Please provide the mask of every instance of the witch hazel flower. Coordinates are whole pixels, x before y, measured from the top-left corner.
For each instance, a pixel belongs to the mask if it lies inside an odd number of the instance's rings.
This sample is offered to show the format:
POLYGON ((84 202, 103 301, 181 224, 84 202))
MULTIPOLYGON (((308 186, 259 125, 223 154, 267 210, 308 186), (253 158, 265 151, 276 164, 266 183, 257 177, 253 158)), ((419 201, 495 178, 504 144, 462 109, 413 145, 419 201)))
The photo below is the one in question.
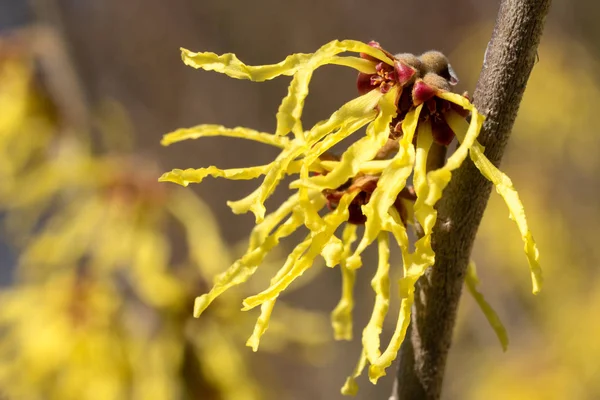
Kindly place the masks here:
MULTIPOLYGON (((484 120, 466 96, 452 93, 451 88, 458 80, 446 57, 435 50, 416 56, 409 54, 392 55, 374 42, 366 43, 350 40, 329 42, 312 54, 293 54, 277 64, 249 67, 232 54, 196 53, 182 48, 182 60, 191 67, 223 73, 231 77, 261 82, 284 74, 293 78, 277 113, 275 134, 260 132, 244 127, 228 128, 218 125, 203 125, 175 131, 164 136, 161 144, 168 145, 184 140, 212 136, 235 137, 264 143, 281 149, 279 155, 269 164, 231 169, 220 169, 214 166, 197 169, 174 169, 159 179, 180 184, 199 183, 208 176, 239 180, 263 178, 257 189, 246 197, 228 204, 235 214, 253 212, 256 220, 246 253, 227 270, 216 277, 213 288, 196 299, 194 315, 198 317, 221 293, 248 280, 266 257, 283 239, 299 229, 306 229, 306 236, 289 254, 286 261, 265 290, 244 300, 244 310, 262 307, 254 332, 246 344, 256 351, 278 297, 289 285, 311 267, 318 256, 324 257, 327 267, 339 266, 342 274, 342 297, 331 315, 335 339, 352 340, 353 288, 357 271, 362 265, 362 252, 376 241, 380 258, 371 284, 376 295, 372 315, 362 333, 362 353, 358 364, 342 389, 343 394, 354 394, 358 390, 355 380, 367 366, 370 380, 375 384, 395 359, 409 326, 416 282, 435 261, 431 238, 437 217, 436 205, 456 170, 468 156, 504 199, 523 239, 532 277, 534 294, 540 290, 541 280, 538 249, 529 230, 522 205, 511 181, 485 157, 483 147, 476 140, 484 120), (302 125, 302 112, 312 74, 320 67, 328 64, 340 65, 358 70, 356 85, 360 96, 344 104, 327 119, 307 128, 302 125), (389 344, 382 349, 380 338, 390 301, 390 293, 400 293, 401 305, 394 332, 389 344), (287 174, 296 177, 289 187, 294 193, 274 211, 267 213, 264 203, 287 174), (403 275, 394 291, 390 291, 390 237, 401 249, 403 275), (440 168, 428 169, 428 156, 434 144, 448 146, 455 138, 459 141, 456 149, 440 168), (360 137, 339 156, 331 154, 331 148, 352 135, 360 137), (412 224, 419 227, 419 238, 410 246, 406 227, 412 224), (359 57, 340 54, 357 52, 359 57)), ((489 307, 482 307, 489 320, 497 319, 489 307)), ((475 273, 469 275, 473 289, 476 284, 475 273)), ((479 304, 488 306, 477 291, 479 304)))

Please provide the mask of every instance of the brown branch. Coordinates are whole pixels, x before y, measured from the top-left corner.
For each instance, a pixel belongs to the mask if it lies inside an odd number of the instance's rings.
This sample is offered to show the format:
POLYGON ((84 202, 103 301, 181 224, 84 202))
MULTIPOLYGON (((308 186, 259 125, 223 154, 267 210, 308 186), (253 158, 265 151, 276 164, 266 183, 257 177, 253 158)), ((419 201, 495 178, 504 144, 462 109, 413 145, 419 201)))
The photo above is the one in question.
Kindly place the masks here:
MULTIPOLYGON (((401 350, 397 378, 392 399, 404 400, 436 399, 440 397, 445 367, 463 283, 473 244, 492 186, 479 172, 469 160, 455 173, 438 206, 439 217, 433 235, 433 245, 436 255, 436 263, 418 283, 410 330, 401 350)), ((495 165, 499 165, 512 129, 529 76, 535 62, 537 49, 551 0, 502 0, 493 34, 487 50, 483 66, 474 95, 475 105, 487 118, 479 139, 486 148, 485 154, 495 165)))

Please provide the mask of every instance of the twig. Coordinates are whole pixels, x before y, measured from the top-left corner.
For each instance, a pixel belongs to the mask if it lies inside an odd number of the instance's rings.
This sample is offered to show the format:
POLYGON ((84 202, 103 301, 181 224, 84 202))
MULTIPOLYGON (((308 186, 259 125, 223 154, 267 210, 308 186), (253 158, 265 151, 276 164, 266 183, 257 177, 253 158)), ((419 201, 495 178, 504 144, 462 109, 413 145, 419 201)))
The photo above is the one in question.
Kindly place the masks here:
MULTIPOLYGON (((433 236, 433 245, 436 255, 436 263, 418 283, 414 309, 410 332, 400 352, 400 361, 392 399, 407 400, 436 399, 440 397, 446 361, 450 346, 457 308, 473 244, 492 186, 468 160, 454 175, 438 207, 438 219, 433 236)), ((502 0, 493 34, 487 50, 484 63, 474 95, 475 105, 487 118, 478 140, 487 148, 485 154, 495 165, 499 164, 511 132, 529 75, 535 63, 537 49, 551 0, 502 0)))

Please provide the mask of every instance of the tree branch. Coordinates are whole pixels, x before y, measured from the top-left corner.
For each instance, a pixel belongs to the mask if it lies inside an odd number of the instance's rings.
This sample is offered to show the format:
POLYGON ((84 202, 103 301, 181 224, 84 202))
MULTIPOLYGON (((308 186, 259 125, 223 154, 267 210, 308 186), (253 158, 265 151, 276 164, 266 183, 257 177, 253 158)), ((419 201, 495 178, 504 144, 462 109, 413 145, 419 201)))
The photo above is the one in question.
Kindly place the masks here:
MULTIPOLYGON (((405 400, 436 399, 440 397, 446 361, 451 342, 458 304, 473 244, 492 186, 468 160, 456 171, 438 206, 438 219, 432 239, 436 257, 436 263, 417 284, 411 326, 400 352, 400 361, 392 399, 405 400)), ((478 110, 487 117, 478 141, 486 147, 485 153, 492 163, 499 165, 511 132, 527 82, 535 61, 538 46, 551 0, 502 0, 493 34, 488 46, 483 66, 474 95, 474 103, 478 110)))

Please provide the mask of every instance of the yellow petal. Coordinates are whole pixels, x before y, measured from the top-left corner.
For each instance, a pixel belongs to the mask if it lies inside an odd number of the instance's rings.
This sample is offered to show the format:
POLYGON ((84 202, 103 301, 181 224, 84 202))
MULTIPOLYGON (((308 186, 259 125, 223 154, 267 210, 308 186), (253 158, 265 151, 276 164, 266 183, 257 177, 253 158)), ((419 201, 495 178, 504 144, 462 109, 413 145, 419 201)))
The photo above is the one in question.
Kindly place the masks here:
POLYGON ((477 303, 496 334, 504 351, 506 351, 509 343, 508 334, 502 322, 497 314, 481 293, 476 289, 479 284, 479 279, 476 272, 476 265, 471 261, 468 266, 465 282, 470 293, 477 303))
POLYGON ((220 125, 211 125, 205 124, 189 128, 179 129, 173 132, 164 135, 161 144, 165 146, 182 141, 192 139, 196 139, 204 137, 209 137, 220 136, 246 139, 282 148, 286 147, 290 142, 288 138, 284 137, 279 137, 272 134, 260 132, 249 128, 242 127, 238 127, 230 129, 220 125))
MULTIPOLYGON (((359 168, 360 173, 377 175, 382 173, 385 168, 390 164, 391 160, 371 160, 363 163, 359 168)), ((325 160, 321 160, 319 164, 324 170, 329 171, 333 170, 339 163, 339 161, 325 160)), ((324 142, 326 139, 319 143, 319 144, 324 142)))
POLYGON ((196 298, 194 308, 194 316, 199 317, 204 310, 222 293, 232 287, 240 284, 244 282, 252 276, 269 251, 279 244, 280 239, 288 236, 297 230, 302 224, 302 215, 296 212, 291 215, 274 233, 266 238, 258 247, 251 249, 239 259, 229 268, 224 272, 215 278, 214 286, 208 293, 196 298))
POLYGON ((348 206, 359 192, 353 192, 344 194, 338 205, 338 207, 324 218, 327 228, 318 232, 311 232, 310 242, 310 246, 298 261, 294 264, 293 268, 275 283, 265 290, 257 295, 246 298, 243 302, 244 306, 243 310, 249 310, 264 302, 275 298, 293 282, 297 278, 303 274, 306 270, 312 266, 314 260, 321 252, 339 226, 349 218, 348 206))
POLYGON ((342 237, 343 249, 340 265, 340 269, 342 274, 342 294, 340 300, 331 315, 331 319, 334 332, 334 336, 335 340, 352 340, 353 333, 352 314, 354 306, 353 294, 356 272, 348 268, 345 261, 351 252, 351 247, 353 243, 357 238, 356 233, 357 225, 351 224, 346 224, 344 230, 342 237))
MULTIPOLYGON (((524 248, 529 264, 533 287, 533 294, 539 293, 543 281, 541 268, 539 264, 539 251, 528 226, 523 206, 510 178, 503 173, 491 163, 483 153, 483 147, 476 140, 470 150, 470 156, 474 164, 484 176, 494 184, 497 192, 501 195, 509 209, 511 219, 515 221, 521 234, 524 244, 524 248)), ((458 114, 450 112, 446 116, 446 120, 460 141, 466 140, 464 135, 466 122, 458 114)))
POLYGON ((360 255, 375 239, 384 226, 392 221, 388 213, 401 190, 405 187, 407 179, 413 171, 415 155, 415 149, 412 143, 422 105, 407 114, 402 124, 403 136, 400 141, 398 153, 389 163, 383 172, 376 188, 371 197, 370 202, 361 208, 366 217, 365 230, 362 240, 348 262, 351 269, 361 265, 360 255))
MULTIPOLYGON (((307 184, 316 189, 336 188, 342 185, 351 177, 355 176, 358 172, 362 163, 372 160, 377 153, 387 141, 389 137, 389 126, 392 120, 397 115, 395 102, 400 90, 396 85, 387 93, 381 97, 378 103, 379 107, 378 115, 368 127, 366 136, 360 139, 349 147, 343 154, 341 159, 334 169, 327 174, 314 177, 309 180, 307 184)), ((371 110, 365 110, 366 112, 362 115, 369 114, 371 110)), ((371 91, 369 94, 373 93, 378 91, 371 91)))
MULTIPOLYGON (((413 183, 417 198, 414 205, 414 209, 415 217, 422 229, 423 233, 415 245, 415 250, 413 260, 417 257, 426 258, 425 263, 430 262, 428 266, 433 264, 435 256, 431 247, 431 234, 437 218, 437 213, 432 204, 428 204, 426 200, 431 187, 428 180, 427 167, 427 160, 429 151, 433 143, 433 139, 430 121, 425 121, 419 124, 417 136, 417 143, 413 183)), ((409 275, 411 269, 416 267, 413 265, 408 265, 409 275)), ((413 273, 419 273, 414 270, 413 273)), ((418 264, 423 265, 423 263, 418 264)))
MULTIPOLYGON (((243 199, 228 203, 234 213, 239 214, 249 211, 253 211, 257 222, 261 222, 265 212, 264 201, 271 195, 275 188, 292 164, 294 160, 303 154, 311 154, 315 161, 318 157, 312 149, 315 144, 329 134, 350 121, 360 118, 366 119, 371 118, 373 109, 382 95, 377 91, 373 91, 348 102, 331 115, 329 119, 316 124, 309 133, 306 140, 296 139, 271 163, 271 168, 265 177, 260 187, 243 199)), ((304 160, 310 169, 311 161, 304 160)))
POLYGON ((447 185, 451 178, 451 172, 460 167, 467 156, 470 149, 475 146, 476 140, 480 132, 485 118, 463 97, 452 93, 453 96, 445 96, 456 100, 456 98, 464 100, 468 103, 466 109, 471 110, 471 122, 468 124, 464 118, 452 110, 444 115, 449 124, 451 119, 453 125, 450 126, 459 139, 460 144, 454 153, 448 159, 442 168, 432 171, 428 175, 429 193, 425 202, 429 205, 434 206, 441 197, 444 189, 447 185), (455 131, 456 127, 460 132, 455 131))
POLYGON ((333 57, 327 62, 330 64, 345 66, 355 69, 360 72, 367 74, 376 74, 376 63, 370 60, 358 57, 347 56, 345 57, 333 57))
POLYGON ((264 218, 266 210, 264 203, 268 197, 272 194, 278 184, 286 173, 291 162, 299 156, 305 150, 303 145, 296 145, 285 149, 272 163, 261 185, 249 195, 242 199, 235 201, 229 201, 227 204, 235 214, 241 214, 250 211, 255 215, 256 223, 260 223, 264 218))
POLYGON ((369 378, 374 384, 380 377, 385 375, 385 371, 391 364, 397 355, 401 345, 404 340, 411 316, 411 309, 414 299, 414 285, 419 278, 416 276, 407 276, 411 266, 414 262, 409 254, 408 241, 408 236, 405 228, 401 221, 398 211, 394 208, 390 208, 390 213, 391 219, 387 224, 386 229, 390 230, 400 247, 403 261, 403 266, 405 277, 399 280, 399 293, 402 300, 396 327, 394 333, 388 346, 381 356, 372 362, 369 372, 369 378))
POLYGON ((367 359, 364 351, 361 355, 359 360, 351 376, 347 378, 347 379, 341 390, 341 394, 346 395, 355 396, 358 392, 358 386, 356 382, 356 378, 358 378, 362 373, 367 364, 367 359))
POLYGON ((175 169, 169 172, 164 173, 159 179, 159 182, 172 182, 186 187, 191 183, 201 183, 206 176, 219 177, 234 180, 250 180, 266 174, 271 169, 271 164, 260 166, 220 170, 216 166, 212 166, 205 168, 180 170, 182 169, 175 169))
POLYGON ((297 194, 291 196, 279 206, 277 210, 267 215, 263 221, 259 224, 255 225, 250 235, 249 244, 249 250, 253 250, 262 244, 276 226, 296 208, 299 202, 299 196, 297 194))
POLYGON ((389 269, 389 256, 390 252, 389 245, 389 234, 386 232, 381 232, 378 237, 378 245, 379 257, 377 270, 375 275, 371 282, 371 285, 376 295, 375 302, 371 317, 363 332, 362 342, 365 353, 369 362, 374 363, 380 355, 380 337, 383 327, 383 323, 388 311, 390 294, 389 269))
POLYGON ((406 292, 405 296, 402 300, 396 327, 393 335, 387 348, 379 358, 373 362, 369 369, 369 378, 371 382, 375 384, 379 378, 386 374, 385 370, 390 366, 395 359, 405 338, 407 329, 411 318, 411 310, 414 300, 414 287, 415 281, 411 278, 403 278, 400 282, 400 292, 406 292))
MULTIPOLYGON (((196 53, 182 48, 182 58, 185 64, 194 68, 200 68, 209 71, 214 71, 225 74, 231 77, 239 79, 247 79, 259 82, 271 79, 281 75, 292 75, 312 58, 314 54, 304 54, 300 53, 291 55, 281 62, 276 64, 260 66, 248 66, 241 62, 234 54, 230 53, 219 55, 209 52, 204 52, 196 53)), ((350 40, 339 41, 335 40, 321 47, 320 51, 330 57, 345 51, 366 53, 393 66, 393 61, 382 51, 361 42, 350 40)))
POLYGON ((342 241, 333 234, 321 252, 321 255, 324 259, 327 267, 332 268, 339 264, 342 260, 344 248, 342 241))
MULTIPOLYGON (((251 347, 255 353, 259 346, 261 338, 268 328, 271 314, 275 304, 277 296, 261 304, 261 313, 255 325, 253 333, 246 343, 246 346, 251 347)), ((294 265, 310 245, 312 240, 308 236, 304 241, 297 245, 295 249, 289 254, 284 265, 271 280, 271 285, 275 283, 291 271, 294 265)))
POLYGON ((214 71, 228 75, 230 77, 238 79, 246 79, 258 82, 269 80, 282 75, 292 75, 305 63, 311 58, 312 54, 297 53, 289 56, 284 60, 276 64, 260 66, 248 66, 239 60, 235 54, 227 53, 220 55, 210 52, 193 52, 184 48, 181 48, 183 62, 187 65, 197 69, 202 69, 208 71, 214 71))

